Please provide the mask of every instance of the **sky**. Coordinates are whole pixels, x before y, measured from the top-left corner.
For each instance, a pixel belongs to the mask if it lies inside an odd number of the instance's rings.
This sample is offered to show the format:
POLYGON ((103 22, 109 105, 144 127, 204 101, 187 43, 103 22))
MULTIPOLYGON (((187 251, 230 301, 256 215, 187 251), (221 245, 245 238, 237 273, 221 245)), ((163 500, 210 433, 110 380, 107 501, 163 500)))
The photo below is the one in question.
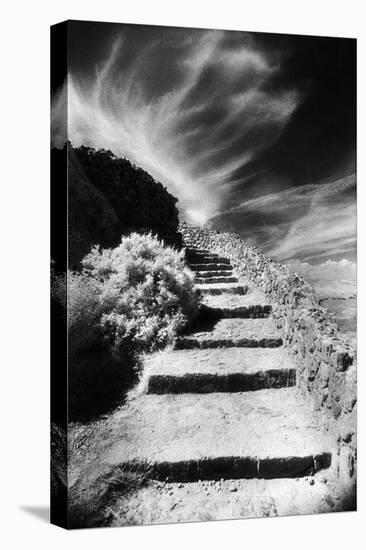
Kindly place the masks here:
POLYGON ((58 146, 65 138, 65 126, 62 115, 67 97, 68 107, 68 137, 75 146, 82 144, 111 150, 116 154, 126 157, 149 172, 177 197, 181 217, 189 221, 222 230, 234 231, 275 259, 296 264, 297 268, 307 270, 307 264, 325 266, 339 275, 339 265, 354 275, 356 236, 356 42, 352 39, 297 36, 244 32, 99 23, 70 22, 68 30, 69 63, 67 82, 59 82, 53 97, 53 141, 58 146))

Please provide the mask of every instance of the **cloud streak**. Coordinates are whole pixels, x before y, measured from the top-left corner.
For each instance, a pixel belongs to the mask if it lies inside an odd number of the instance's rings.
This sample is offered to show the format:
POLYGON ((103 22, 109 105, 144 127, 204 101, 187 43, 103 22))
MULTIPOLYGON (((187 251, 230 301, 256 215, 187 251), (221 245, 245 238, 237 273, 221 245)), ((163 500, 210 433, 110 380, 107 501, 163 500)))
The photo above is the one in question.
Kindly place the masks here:
POLYGON ((141 166, 164 184, 178 199, 182 214, 190 221, 205 223, 223 204, 225 195, 235 180, 235 173, 250 162, 258 153, 276 141, 291 117, 300 99, 296 89, 271 91, 267 85, 280 69, 280 59, 259 48, 251 35, 242 34, 240 41, 229 43, 229 33, 222 31, 202 31, 174 33, 174 58, 169 60, 173 37, 167 30, 158 38, 145 42, 131 61, 125 57, 131 46, 131 36, 123 32, 115 41, 107 57, 97 69, 93 78, 83 78, 76 74, 69 74, 63 89, 55 96, 53 104, 53 143, 59 147, 66 137, 62 116, 67 96, 68 101, 68 136, 74 145, 84 144, 98 148, 108 148, 141 166))
POLYGON ((310 198, 310 205, 307 213, 292 224, 285 238, 274 247, 272 254, 283 261, 295 257, 314 261, 321 259, 348 254, 355 250, 356 242, 356 205, 354 195, 346 192, 355 189, 355 177, 349 177, 330 184, 321 185, 307 191, 305 200, 310 198))
POLYGON ((268 254, 280 261, 288 261, 296 259, 318 263, 328 259, 354 258, 356 243, 356 203, 355 199, 356 177, 352 175, 335 181, 316 185, 310 184, 285 190, 242 202, 238 206, 216 213, 211 220, 211 226, 234 230, 240 233, 245 240, 260 247, 268 254))

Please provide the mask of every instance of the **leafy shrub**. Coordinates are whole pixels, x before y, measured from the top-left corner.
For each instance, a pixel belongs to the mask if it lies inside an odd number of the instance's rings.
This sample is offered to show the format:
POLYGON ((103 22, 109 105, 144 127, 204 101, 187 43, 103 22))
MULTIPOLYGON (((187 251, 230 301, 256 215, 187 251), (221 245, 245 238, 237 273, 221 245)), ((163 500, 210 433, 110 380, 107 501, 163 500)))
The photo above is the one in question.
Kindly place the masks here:
POLYGON ((102 342, 103 337, 99 321, 101 310, 101 306, 99 298, 100 291, 99 286, 95 280, 89 277, 84 273, 74 272, 70 270, 65 274, 53 275, 52 280, 52 297, 59 306, 61 314, 67 316, 68 342, 68 351, 71 356, 97 346, 102 342))
POLYGON ((140 350, 151 350, 169 343, 180 329, 195 315, 197 308, 197 301, 193 285, 193 276, 184 264, 183 253, 162 245, 153 235, 140 235, 135 233, 122 239, 121 244, 113 249, 102 249, 95 247, 82 261, 82 270, 78 280, 86 283, 85 298, 78 298, 71 309, 74 313, 73 317, 81 326, 79 332, 84 334, 84 327, 89 327, 91 322, 89 296, 97 296, 98 303, 95 308, 100 328, 115 353, 119 353, 121 347, 133 347, 140 350))
POLYGON ((67 299, 68 307, 67 311, 68 319, 68 329, 69 349, 71 353, 83 350, 98 345, 102 337, 98 319, 101 313, 101 306, 99 298, 100 291, 99 286, 95 280, 89 277, 84 273, 76 273, 69 271, 67 278, 67 299))
POLYGON ((52 273, 52 295, 53 307, 59 317, 67 316, 68 332, 68 348, 69 418, 75 420, 87 420, 105 413, 119 403, 125 394, 136 381, 139 362, 136 352, 153 350, 171 342, 177 332, 195 317, 198 305, 193 285, 193 274, 184 266, 183 253, 165 246, 151 235, 133 234, 128 237, 123 237, 120 245, 113 249, 103 249, 96 247, 82 260, 80 271, 68 271, 67 275, 52 273))
POLYGON ((145 351, 161 347, 171 342, 174 337, 196 314, 198 305, 193 283, 193 275, 184 264, 183 253, 164 245, 150 234, 140 235, 135 233, 127 237, 123 237, 119 246, 113 249, 105 249, 95 246, 81 262, 82 269, 78 272, 68 271, 67 276, 58 275, 53 277, 53 297, 61 304, 67 304, 67 316, 70 356, 97 347, 106 342, 118 357, 122 347, 145 351))

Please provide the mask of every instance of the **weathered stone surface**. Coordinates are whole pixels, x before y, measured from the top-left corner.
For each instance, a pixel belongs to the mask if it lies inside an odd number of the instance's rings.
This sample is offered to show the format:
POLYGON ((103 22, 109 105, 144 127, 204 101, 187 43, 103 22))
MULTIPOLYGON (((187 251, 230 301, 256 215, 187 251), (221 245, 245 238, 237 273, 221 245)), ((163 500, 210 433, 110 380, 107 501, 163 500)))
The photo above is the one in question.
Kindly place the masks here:
POLYGON ((148 393, 154 393, 158 394, 169 393, 192 393, 237 392, 256 391, 271 388, 271 389, 294 386, 296 383, 296 369, 291 369, 285 370, 275 369, 271 370, 267 369, 266 371, 258 370, 249 373, 243 372, 236 372, 218 376, 217 374, 207 373, 188 373, 181 376, 162 374, 152 374, 148 383, 148 393))
POLYGON ((226 275, 221 276, 217 276, 205 277, 196 276, 195 280, 197 284, 203 284, 205 285, 212 284, 225 283, 223 284, 232 283, 238 283, 238 279, 236 277, 228 275, 224 274, 226 275))
POLYGON ((207 294, 216 295, 226 294, 245 295, 249 288, 245 285, 236 283, 223 283, 205 284, 197 284, 197 287, 203 295, 207 294))
POLYGON ((214 309, 230 310, 234 311, 239 308, 253 309, 258 308, 258 311, 263 312, 265 311, 269 313, 272 309, 272 306, 263 292, 253 287, 248 289, 247 293, 244 295, 233 295, 224 293, 216 296, 208 295, 204 295, 202 298, 202 303, 209 308, 214 309))
POLYGON ((266 479, 261 480, 253 479, 206 481, 190 483, 173 483, 155 482, 124 499, 117 501, 116 511, 113 516, 112 526, 177 523, 191 521, 225 520, 244 518, 256 518, 326 513, 345 509, 341 496, 335 490, 331 491, 321 471, 311 479, 315 482, 310 484, 308 478, 266 479))
MULTIPOLYGON (((231 277, 232 275, 232 270, 226 269, 228 270, 203 270, 205 271, 195 270, 196 279, 197 278, 201 278, 222 277, 231 277)), ((225 266, 228 268, 231 266, 225 266)), ((189 267, 192 268, 192 266, 189 267)))
POLYGON ((232 270, 232 266, 228 263, 202 263, 194 264, 190 263, 190 269, 194 271, 201 271, 199 272, 208 271, 221 271, 232 270))
POLYGON ((230 265, 230 260, 227 258, 225 258, 216 254, 200 254, 194 255, 187 253, 186 256, 187 260, 192 264, 196 265, 197 264, 205 264, 210 263, 221 264, 225 264, 230 265))
MULTIPOLYGON (((229 233, 221 233, 207 229, 181 223, 180 228, 185 246, 189 248, 206 248, 205 257, 211 257, 215 263, 219 257, 227 259, 239 281, 247 287, 254 286, 262 291, 271 305, 273 320, 283 339, 284 344, 297 362, 299 385, 302 390, 310 393, 316 408, 331 419, 336 420, 334 431, 340 430, 338 425, 345 415, 345 421, 351 428, 354 421, 349 413, 355 408, 357 398, 356 385, 356 352, 354 341, 338 331, 333 318, 320 303, 312 287, 303 279, 286 266, 280 264, 265 256, 255 247, 249 246, 237 235, 229 233)), ((348 444, 351 453, 355 454, 355 444, 353 438, 348 444)), ((195 254, 194 250, 188 253, 188 257, 195 254)), ((201 259, 204 255, 197 254, 201 259)))
POLYGON ((277 347, 282 345, 282 339, 278 331, 271 320, 266 318, 260 319, 225 318, 220 319, 206 330, 196 331, 190 334, 177 338, 175 345, 176 349, 235 347, 277 347))
POLYGON ((147 393, 186 393, 237 392, 294 386, 296 382, 296 369, 289 355, 281 348, 270 349, 264 348, 231 348, 227 349, 220 349, 172 351, 159 352, 146 357, 144 364, 144 374, 141 386, 147 393))
POLYGON ((217 317, 226 318, 267 318, 271 311, 271 305, 254 305, 252 306, 224 307, 220 308, 215 307, 211 308, 206 308, 206 311, 211 312, 211 314, 217 317))
POLYGON ((330 467, 332 458, 332 445, 325 433, 315 423, 309 403, 299 395, 295 388, 287 388, 234 394, 221 393, 197 395, 189 394, 140 395, 115 416, 109 439, 114 442, 103 458, 107 463, 119 465, 136 461, 144 461, 152 466, 154 478, 161 479, 168 477, 173 481, 195 481, 202 479, 301 477, 330 467), (114 430, 120 438, 112 437, 114 430))

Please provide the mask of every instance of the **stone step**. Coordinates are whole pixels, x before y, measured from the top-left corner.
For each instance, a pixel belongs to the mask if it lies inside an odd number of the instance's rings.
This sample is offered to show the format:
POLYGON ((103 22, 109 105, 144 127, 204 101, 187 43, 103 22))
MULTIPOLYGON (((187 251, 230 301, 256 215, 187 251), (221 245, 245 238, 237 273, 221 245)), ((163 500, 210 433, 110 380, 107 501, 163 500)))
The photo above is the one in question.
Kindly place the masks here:
POLYGON ((249 288, 247 294, 240 296, 241 295, 223 294, 215 296, 209 294, 205 294, 202 299, 202 307, 205 311, 207 307, 207 314, 219 318, 231 318, 235 317, 248 318, 257 318, 266 317, 271 313, 272 308, 263 292, 257 289, 249 288))
POLYGON ((229 270, 222 270, 224 271, 215 270, 195 271, 195 276, 199 278, 203 278, 222 277, 229 277, 233 276, 233 273, 231 269, 229 270))
POLYGON ((220 263, 202 263, 194 264, 194 263, 189 265, 189 268, 193 271, 201 271, 199 272, 207 271, 217 271, 232 270, 232 266, 230 264, 220 263))
POLYGON ((203 295, 207 294, 214 295, 229 294, 240 295, 244 295, 248 291, 248 287, 241 284, 233 283, 206 284, 200 283, 195 286, 200 290, 203 295))
POLYGON ((261 305, 257 304, 259 305, 246 306, 215 308, 217 307, 211 308, 203 305, 200 310, 204 315, 213 317, 217 319, 221 318, 232 318, 253 319, 268 318, 272 310, 271 305, 261 305))
POLYGON ((253 348, 259 347, 274 348, 282 346, 283 342, 278 330, 274 326, 272 319, 268 318, 249 319, 237 318, 225 318, 218 320, 208 320, 208 325, 206 329, 194 332, 178 337, 175 342, 175 349, 197 349, 238 347, 253 348))
POLYGON ((209 479, 213 480, 247 478, 290 478, 308 476, 331 465, 332 449, 329 439, 314 422, 311 406, 293 387, 281 389, 242 393, 211 393, 198 396, 194 394, 139 395, 115 416, 109 437, 112 443, 103 456, 103 463, 118 468, 141 464, 148 466, 151 479, 186 482, 209 479))
POLYGON ((222 392, 241 392, 293 386, 296 384, 296 371, 293 362, 283 348, 230 348, 224 349, 165 351, 151 354, 144 360, 144 372, 142 385, 147 393, 199 393, 222 392))
POLYGON ((217 256, 217 254, 216 253, 212 253, 208 250, 206 249, 190 248, 186 248, 186 255, 196 255, 200 256, 204 255, 208 255, 213 254, 211 255, 217 256))
POLYGON ((228 258, 220 257, 217 255, 211 254, 207 254, 209 255, 193 256, 186 256, 186 258, 189 264, 205 264, 209 263, 222 264, 230 265, 230 261, 228 258))
POLYGON ((236 277, 232 276, 228 275, 230 276, 225 276, 203 277, 197 277, 196 275, 195 282, 198 284, 212 284, 225 283, 223 284, 232 283, 238 283, 238 279, 236 277))
POLYGON ((209 263, 218 264, 223 264, 230 265, 230 261, 228 258, 224 258, 221 256, 214 256, 211 254, 207 256, 202 256, 194 258, 192 258, 188 260, 190 264, 211 264, 209 263))

